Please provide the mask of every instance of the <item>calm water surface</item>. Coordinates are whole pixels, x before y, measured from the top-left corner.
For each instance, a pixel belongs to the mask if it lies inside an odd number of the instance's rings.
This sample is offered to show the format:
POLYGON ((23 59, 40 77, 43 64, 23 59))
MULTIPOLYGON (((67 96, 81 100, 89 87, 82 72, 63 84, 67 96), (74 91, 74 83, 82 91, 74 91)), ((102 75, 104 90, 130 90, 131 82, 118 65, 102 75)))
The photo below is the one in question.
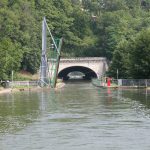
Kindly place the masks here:
POLYGON ((34 92, 23 92, 12 94, 0 95, 0 150, 150 150, 150 91, 142 90, 127 90, 105 89, 95 88, 89 83, 73 83, 71 84, 67 84, 65 88, 55 91, 51 90, 51 91, 46 90, 34 92))

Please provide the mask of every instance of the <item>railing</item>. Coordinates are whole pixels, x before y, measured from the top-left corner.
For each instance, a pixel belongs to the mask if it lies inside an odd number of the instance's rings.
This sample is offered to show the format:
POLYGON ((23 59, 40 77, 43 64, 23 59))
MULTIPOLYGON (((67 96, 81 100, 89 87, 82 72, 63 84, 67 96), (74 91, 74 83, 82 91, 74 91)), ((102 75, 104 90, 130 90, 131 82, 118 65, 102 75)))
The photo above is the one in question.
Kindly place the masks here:
POLYGON ((69 57, 71 58, 67 57, 69 58, 63 58, 62 56, 61 60, 106 60, 106 58, 104 57, 69 57))
MULTIPOLYGON (((88 61, 106 61, 108 60, 104 57, 73 57, 75 58, 71 57, 73 58, 62 58, 61 57, 60 62, 72 62, 81 61, 79 62, 88 61)), ((49 60, 48 58, 48 62, 53 62, 54 61, 55 63, 56 59, 50 58, 49 60)))
POLYGON ((118 86, 125 86, 138 87, 150 87, 150 79, 118 79, 118 86))
MULTIPOLYGON (((112 88, 113 86, 122 87, 129 87, 133 88, 132 87, 138 88, 142 87, 140 88, 150 87, 150 79, 117 79, 119 80, 115 79, 113 79, 112 78, 111 83, 112 88)), ((102 80, 98 79, 93 79, 92 81, 93 85, 101 87, 99 86, 107 86, 107 81, 102 80)))
POLYGON ((9 87, 14 87, 21 86, 34 87, 39 85, 39 81, 12 81, 14 82, 9 82, 9 87))

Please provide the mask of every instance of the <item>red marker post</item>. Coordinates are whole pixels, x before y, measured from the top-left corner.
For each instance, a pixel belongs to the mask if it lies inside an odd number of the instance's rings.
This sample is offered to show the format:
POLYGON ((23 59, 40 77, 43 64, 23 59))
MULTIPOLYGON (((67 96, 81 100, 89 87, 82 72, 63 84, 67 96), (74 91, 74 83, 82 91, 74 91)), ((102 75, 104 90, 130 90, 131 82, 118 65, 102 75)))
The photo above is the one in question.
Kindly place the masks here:
POLYGON ((107 80, 107 86, 109 87, 111 84, 111 78, 108 77, 107 80))

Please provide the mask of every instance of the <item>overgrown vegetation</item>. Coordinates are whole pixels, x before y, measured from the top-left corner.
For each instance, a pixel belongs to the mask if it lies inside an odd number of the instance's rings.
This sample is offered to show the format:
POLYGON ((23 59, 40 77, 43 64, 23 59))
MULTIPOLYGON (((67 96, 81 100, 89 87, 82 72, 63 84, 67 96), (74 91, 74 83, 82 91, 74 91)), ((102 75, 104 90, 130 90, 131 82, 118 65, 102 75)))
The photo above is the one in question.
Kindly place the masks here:
POLYGON ((44 16, 46 16, 48 24, 52 31, 54 36, 64 38, 64 42, 62 56, 76 56, 107 57, 111 62, 108 74, 111 76, 116 77, 117 69, 119 72, 119 78, 150 78, 150 12, 149 14, 150 6, 150 0, 82 0, 82 2, 78 0, 15 0, 0 0, 0 51, 0 80, 7 80, 11 78, 11 70, 17 72, 21 70, 26 70, 33 74, 36 73, 39 68, 41 49, 41 23, 44 16))

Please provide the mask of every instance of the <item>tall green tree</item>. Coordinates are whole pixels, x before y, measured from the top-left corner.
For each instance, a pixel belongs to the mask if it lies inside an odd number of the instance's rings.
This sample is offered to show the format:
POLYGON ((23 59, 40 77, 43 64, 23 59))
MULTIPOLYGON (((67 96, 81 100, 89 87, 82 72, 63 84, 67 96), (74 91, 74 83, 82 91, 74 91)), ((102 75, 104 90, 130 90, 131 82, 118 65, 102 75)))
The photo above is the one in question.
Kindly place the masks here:
POLYGON ((1 78, 5 78, 9 76, 11 72, 3 70, 10 70, 8 63, 11 60, 6 57, 3 52, 9 53, 14 52, 13 60, 17 56, 18 65, 16 70, 23 69, 35 73, 39 70, 41 50, 41 24, 44 16, 46 17, 49 26, 54 36, 58 38, 63 37, 64 41, 62 55, 65 56, 76 56, 107 57, 111 62, 109 73, 115 77, 116 69, 119 68, 120 76, 125 78, 132 77, 136 78, 149 77, 148 67, 149 63, 148 57, 141 56, 140 64, 139 65, 136 57, 143 49, 145 56, 148 51, 148 42, 149 36, 145 32, 149 33, 150 23, 150 15, 149 11, 150 7, 150 0, 81 0, 31 0, 33 1, 25 0, 0 0, 0 49, 1 55, 8 59, 2 59, 0 60, 1 68, 1 78), (16 54, 15 48, 20 53, 16 54), (143 38, 147 43, 143 42, 143 38), (120 57, 121 61, 118 61, 120 57))
MULTIPOLYGON (((36 19, 37 15, 36 17, 35 3, 33 2, 34 1, 30 2, 26 0, 24 1, 16 1, 10 2, 9 8, 16 14, 20 14, 15 16, 19 17, 18 18, 19 22, 19 31, 14 34, 15 36, 16 34, 16 41, 17 41, 21 44, 23 52, 23 58, 21 64, 21 69, 27 70, 28 71, 32 73, 34 73, 39 69, 40 59, 40 43, 41 37, 40 39, 41 33, 39 22, 36 19)), ((14 36, 12 39, 14 40, 14 36)))
POLYGON ((20 67, 20 64, 22 60, 23 54, 21 49, 20 44, 16 43, 15 44, 8 38, 4 38, 4 39, 0 41, 0 57, 1 55, 0 64, 0 79, 3 80, 9 80, 11 77, 11 73, 12 69, 14 71, 18 71, 20 67))
POLYGON ((146 30, 141 31, 133 41, 131 41, 129 46, 130 50, 130 60, 129 69, 130 75, 134 78, 150 78, 150 29, 146 29, 146 30))

